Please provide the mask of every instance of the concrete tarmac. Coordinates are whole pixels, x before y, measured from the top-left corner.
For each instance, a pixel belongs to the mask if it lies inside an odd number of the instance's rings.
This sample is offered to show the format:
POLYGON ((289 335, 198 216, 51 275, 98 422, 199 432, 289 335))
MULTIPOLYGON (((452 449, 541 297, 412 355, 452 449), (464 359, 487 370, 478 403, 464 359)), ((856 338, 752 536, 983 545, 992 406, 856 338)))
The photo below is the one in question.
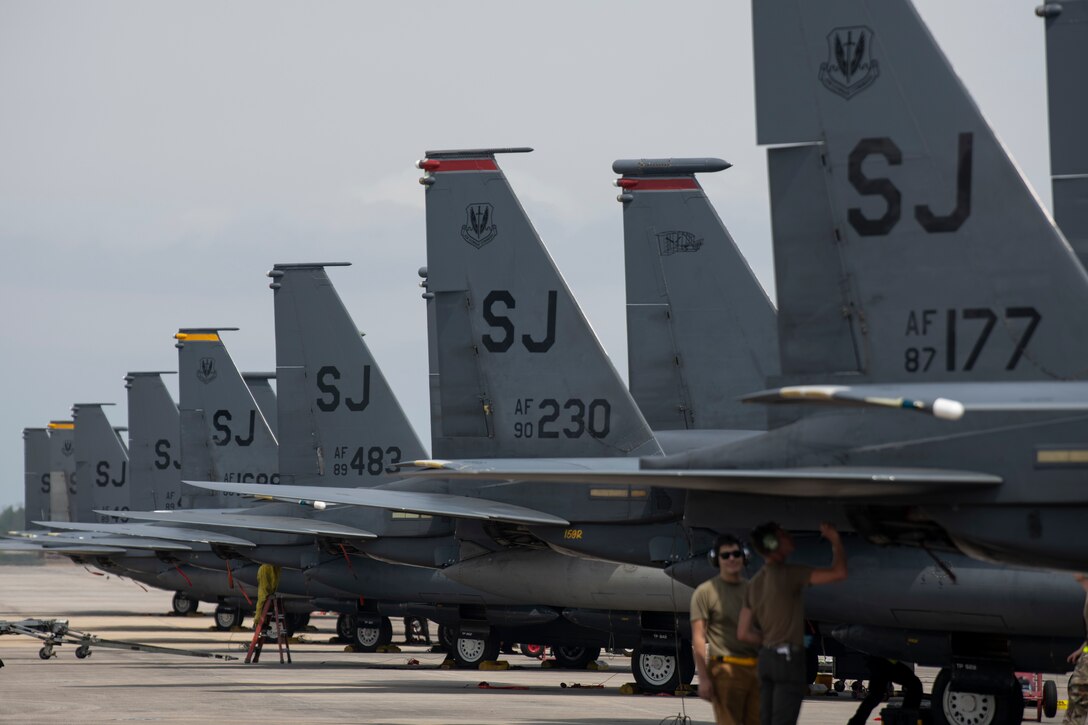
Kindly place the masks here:
MULTIPOLYGON (((304 643, 292 645, 293 664, 281 666, 274 646, 266 646, 260 664, 242 664, 251 632, 222 633, 212 630, 211 605, 201 604, 201 616, 180 617, 169 614, 172 592, 145 590, 129 580, 94 575, 64 559, 37 566, 0 566, 0 619, 67 618, 72 629, 90 632, 101 638, 235 655, 241 659, 231 662, 97 648, 88 659, 78 660, 71 645, 56 648, 56 659, 39 660, 40 641, 27 637, 0 637, 0 723, 104 723, 127 722, 182 723, 436 723, 520 723, 546 725, 565 723, 713 723, 711 705, 695 697, 623 695, 619 686, 632 681, 628 658, 604 655, 607 671, 552 670, 519 654, 502 656, 512 667, 505 671, 440 670, 444 656, 421 646, 401 645, 401 653, 367 654, 344 652, 344 645, 328 643, 335 633, 334 616, 314 616, 311 623, 320 631, 303 634, 304 643), (604 687, 571 688, 571 683, 604 687), (481 689, 482 681, 497 689, 481 689)), ((808 697, 799 721, 807 725, 842 725, 857 707, 851 697, 808 697)), ((936 671, 919 670, 928 693, 936 671)), ((404 642, 400 622, 394 619, 394 643, 404 642)), ((1060 697, 1065 695, 1064 681, 1059 681, 1060 697)))

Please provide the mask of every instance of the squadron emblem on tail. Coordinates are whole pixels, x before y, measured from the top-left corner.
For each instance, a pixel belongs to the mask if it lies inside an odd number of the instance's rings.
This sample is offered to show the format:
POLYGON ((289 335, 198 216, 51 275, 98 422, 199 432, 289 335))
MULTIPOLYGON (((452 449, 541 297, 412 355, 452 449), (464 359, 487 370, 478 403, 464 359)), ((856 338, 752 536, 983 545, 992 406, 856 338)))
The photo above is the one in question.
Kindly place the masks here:
POLYGON ((493 222, 493 206, 489 203, 473 203, 466 208, 467 221, 461 228, 461 235, 464 240, 478 249, 487 244, 494 239, 498 232, 497 227, 493 222))
POLYGON ((820 65, 819 80, 826 88, 848 100, 870 86, 879 76, 879 64, 872 56, 872 31, 864 26, 835 27, 828 35, 828 60, 820 65))

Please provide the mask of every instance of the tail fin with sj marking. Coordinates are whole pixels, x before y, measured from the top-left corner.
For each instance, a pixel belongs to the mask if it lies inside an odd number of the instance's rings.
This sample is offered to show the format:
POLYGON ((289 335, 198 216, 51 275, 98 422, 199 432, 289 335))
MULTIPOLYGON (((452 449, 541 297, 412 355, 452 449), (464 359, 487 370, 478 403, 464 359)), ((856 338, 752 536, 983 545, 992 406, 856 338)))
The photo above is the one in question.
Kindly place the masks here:
MULTIPOLYGON (((770 150, 772 206, 776 223, 797 205, 820 225, 808 228, 811 239, 837 257, 839 272, 830 283, 840 294, 828 316, 815 329, 849 330, 832 341, 853 346, 819 358, 828 370, 808 369, 808 373, 841 372, 855 356, 859 375, 878 381, 983 381, 1078 378, 1088 373, 1088 320, 1080 311, 1088 308, 1088 275, 982 116, 908 0, 838 0, 816 3, 799 0, 757 0, 753 3, 758 139, 763 144, 793 147, 770 150)), ((781 298, 780 319, 788 322, 805 316, 781 298)), ((783 329, 779 343, 788 351, 790 330, 783 329)))
POLYGON ((739 401, 740 396, 765 386, 768 375, 777 375, 778 363, 775 310, 704 193, 695 174, 725 170, 730 165, 718 158, 617 160, 613 165, 623 207, 626 275, 630 391, 653 430, 688 429, 766 429, 766 411, 739 401))
POLYGON ((164 383, 162 375, 174 373, 149 372, 131 372, 125 377, 128 400, 128 417, 130 426, 129 451, 131 475, 135 485, 132 491, 132 511, 173 509, 178 507, 181 496, 181 470, 180 417, 178 409, 164 383))
POLYGON ((277 264, 269 274, 274 295, 276 329, 277 381, 279 395, 280 469, 281 483, 354 487, 375 485, 399 470, 398 465, 427 453, 327 275, 324 264, 277 264))
POLYGON ((89 492, 93 509, 119 512, 116 516, 92 513, 90 521, 107 522, 115 518, 125 521, 123 512, 131 509, 130 492, 132 488, 129 470, 128 453, 106 416, 102 404, 75 404, 72 410, 75 423, 74 442, 76 465, 76 479, 80 487, 80 498, 89 492))
POLYGON ((37 520, 48 520, 50 516, 50 489, 49 460, 50 456, 48 431, 44 428, 23 428, 24 448, 24 519, 27 528, 35 528, 30 522, 37 520))
MULTIPOLYGON (((179 352, 179 409, 181 422, 182 480, 231 481, 249 483, 273 483, 277 481, 277 443, 261 410, 223 344, 219 328, 185 328, 175 335, 179 352)), ((182 508, 234 506, 241 505, 240 499, 205 493, 193 494, 186 488, 182 508)))
POLYGON ((425 172, 428 265, 425 286, 434 318, 440 414, 434 432, 433 455, 454 457, 549 456, 607 457, 657 453, 659 446, 563 280, 496 161, 497 150, 431 151, 419 165, 425 172))
POLYGON ((50 449, 49 453, 50 493, 50 519, 58 521, 92 521, 94 516, 89 490, 82 498, 75 477, 74 424, 71 420, 58 421, 48 423, 50 449))

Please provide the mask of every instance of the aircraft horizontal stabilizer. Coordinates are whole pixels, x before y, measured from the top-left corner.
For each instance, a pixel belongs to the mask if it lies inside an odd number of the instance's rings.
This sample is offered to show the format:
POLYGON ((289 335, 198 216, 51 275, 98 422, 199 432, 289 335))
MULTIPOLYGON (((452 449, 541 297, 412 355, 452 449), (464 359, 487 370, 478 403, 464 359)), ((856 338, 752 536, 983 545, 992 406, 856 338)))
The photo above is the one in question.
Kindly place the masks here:
MULTIPOLYGON (((211 545, 223 545, 243 547, 254 547, 255 543, 242 538, 195 529, 134 523, 106 523, 40 522, 46 526, 57 529, 94 532, 107 535, 139 536, 191 543, 201 543, 211 545)), ((109 511, 96 511, 96 513, 109 514, 109 511)))
POLYGON ((0 542, 0 550, 14 551, 19 550, 33 551, 40 550, 57 553, 66 553, 74 551, 73 547, 81 549, 75 553, 101 553, 105 554, 122 553, 130 549, 161 551, 192 551, 192 547, 182 543, 146 537, 111 536, 93 532, 83 534, 73 533, 63 535, 50 534, 21 542, 31 544, 32 549, 3 548, 4 542, 0 542))
POLYGON ((173 511, 125 512, 129 519, 207 526, 238 528, 247 530, 341 538, 362 539, 376 539, 378 534, 341 524, 300 517, 255 515, 248 515, 237 510, 229 511, 171 510, 173 511))
POLYGON ((79 544, 75 545, 61 545, 46 547, 38 542, 3 540, 0 543, 0 551, 7 552, 45 552, 69 555, 104 556, 114 554, 122 554, 127 551, 122 547, 79 544))
POLYGON ((553 470, 544 469, 545 460, 494 459, 486 461, 421 461, 415 463, 433 470, 433 475, 453 479, 483 480, 540 481, 589 485, 617 485, 650 486, 687 490, 703 490, 729 493, 809 498, 879 498, 939 491, 948 487, 967 488, 996 486, 1003 482, 1000 477, 979 472, 916 468, 815 467, 767 469, 717 469, 701 470, 673 469, 616 471, 587 469, 575 470, 568 461, 560 461, 553 470))
POLYGON ((909 383, 842 386, 838 385, 810 385, 785 387, 753 393, 742 398, 746 402, 771 403, 796 403, 899 408, 927 413, 939 418, 955 421, 966 412, 1019 412, 1088 411, 1088 383, 1080 381, 1027 381, 1019 382, 909 383))
POLYGON ((244 495, 310 505, 320 510, 327 504, 351 505, 436 516, 497 521, 518 524, 567 526, 570 522, 557 516, 514 505, 472 497, 438 493, 370 488, 349 489, 329 487, 184 481, 187 485, 244 495))

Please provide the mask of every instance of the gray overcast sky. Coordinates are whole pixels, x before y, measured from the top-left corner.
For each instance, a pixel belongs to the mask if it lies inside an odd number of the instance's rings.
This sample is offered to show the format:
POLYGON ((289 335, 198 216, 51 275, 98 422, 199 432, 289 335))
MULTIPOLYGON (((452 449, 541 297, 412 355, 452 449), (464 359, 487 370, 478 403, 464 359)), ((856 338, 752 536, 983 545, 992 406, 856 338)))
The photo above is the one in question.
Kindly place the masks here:
MULTIPOLYGON (((111 420, 125 424, 125 371, 176 369, 172 335, 179 326, 238 326, 226 342, 241 369, 274 369, 272 299, 263 274, 277 261, 352 261, 354 266, 330 274, 422 436, 428 437, 424 311, 415 270, 424 263, 423 194, 412 162, 431 148, 531 145, 536 153, 502 159, 502 165, 618 368, 626 370, 621 218, 609 165, 618 157, 719 155, 735 168, 703 179, 712 200, 768 291, 774 295, 764 152, 755 145, 749 3, 741 0, 560 2, 67 2, 4 0, 0 5, 0 238, 8 275, 0 288, 0 386, 0 506, 23 501, 22 428, 67 415, 73 402, 116 401, 111 420)), ((990 121, 1046 204, 1050 202, 1043 31, 1032 0, 918 0, 919 10, 990 121)))

